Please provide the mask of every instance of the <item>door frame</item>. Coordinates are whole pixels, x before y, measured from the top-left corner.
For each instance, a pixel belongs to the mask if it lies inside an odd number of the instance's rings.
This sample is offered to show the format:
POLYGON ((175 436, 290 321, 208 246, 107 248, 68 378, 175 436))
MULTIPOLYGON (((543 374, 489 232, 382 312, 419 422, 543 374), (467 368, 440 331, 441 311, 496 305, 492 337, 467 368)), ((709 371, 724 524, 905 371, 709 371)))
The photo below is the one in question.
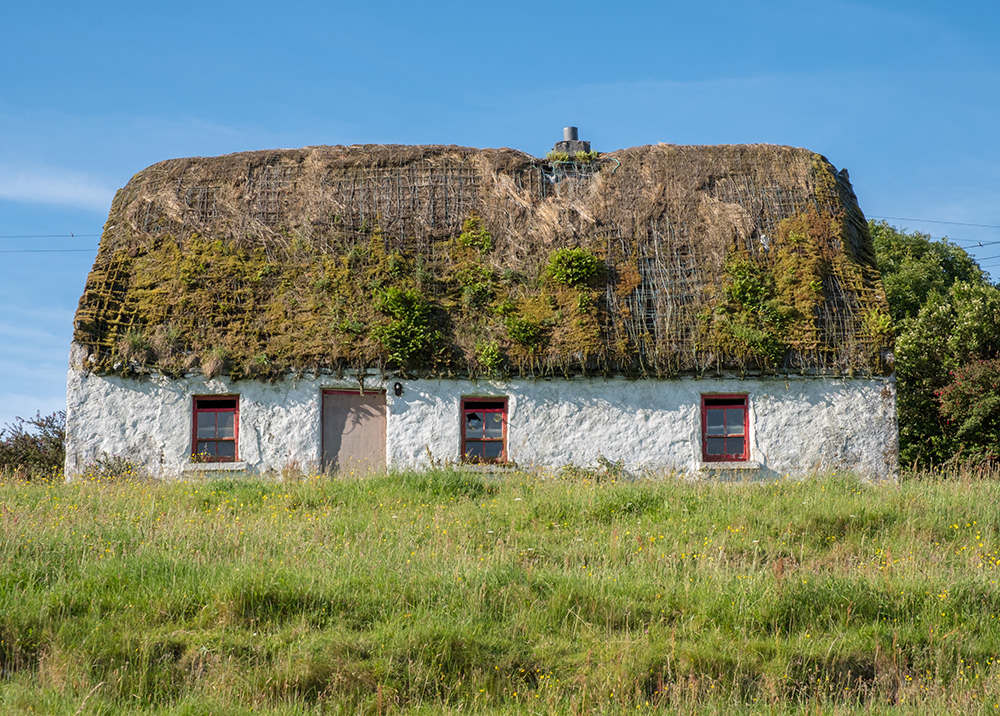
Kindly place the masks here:
MULTIPOLYGON (((319 463, 321 468, 321 472, 326 473, 328 467, 325 463, 325 432, 324 427, 325 399, 327 395, 346 394, 357 395, 381 394, 386 398, 386 391, 384 388, 378 389, 370 389, 366 388, 361 390, 353 389, 336 388, 326 389, 321 389, 320 416, 320 455, 319 463)), ((386 432, 387 434, 388 411, 388 399, 385 400, 386 411, 385 415, 386 423, 386 432)), ((388 457, 387 444, 384 448, 386 453, 386 457, 388 457)), ((386 461, 386 468, 389 462, 386 461)))

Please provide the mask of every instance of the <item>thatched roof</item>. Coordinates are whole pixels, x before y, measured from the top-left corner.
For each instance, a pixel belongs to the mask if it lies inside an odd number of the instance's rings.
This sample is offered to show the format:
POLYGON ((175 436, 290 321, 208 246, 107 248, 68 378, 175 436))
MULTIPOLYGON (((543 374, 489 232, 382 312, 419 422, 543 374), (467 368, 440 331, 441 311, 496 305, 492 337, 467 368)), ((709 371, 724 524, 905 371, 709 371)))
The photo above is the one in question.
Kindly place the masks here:
POLYGON ((297 371, 338 373, 371 368, 425 375, 593 373, 656 376, 723 370, 852 374, 884 373, 883 354, 890 340, 886 301, 876 270, 868 231, 845 172, 838 173, 825 158, 803 149, 770 145, 637 147, 572 161, 541 160, 515 150, 441 146, 362 145, 267 151, 164 161, 139 172, 116 196, 76 315, 74 340, 87 351, 82 367, 95 372, 180 374, 190 371, 271 378, 297 371))

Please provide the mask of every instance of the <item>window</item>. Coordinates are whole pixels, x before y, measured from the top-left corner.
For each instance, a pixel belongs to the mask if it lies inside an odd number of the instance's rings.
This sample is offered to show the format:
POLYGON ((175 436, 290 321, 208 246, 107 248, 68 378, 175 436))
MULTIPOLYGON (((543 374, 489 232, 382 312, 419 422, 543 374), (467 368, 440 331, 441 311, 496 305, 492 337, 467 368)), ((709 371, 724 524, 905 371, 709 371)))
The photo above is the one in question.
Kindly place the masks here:
POLYGON ((198 459, 208 462, 229 462, 237 460, 238 416, 239 396, 205 396, 194 398, 193 431, 192 452, 198 459))
POLYGON ((703 457, 705 461, 748 461, 747 418, 747 395, 715 395, 702 397, 702 437, 703 457))
POLYGON ((507 461, 506 441, 507 415, 507 398, 462 398, 462 458, 464 462, 483 463, 502 463, 507 461))

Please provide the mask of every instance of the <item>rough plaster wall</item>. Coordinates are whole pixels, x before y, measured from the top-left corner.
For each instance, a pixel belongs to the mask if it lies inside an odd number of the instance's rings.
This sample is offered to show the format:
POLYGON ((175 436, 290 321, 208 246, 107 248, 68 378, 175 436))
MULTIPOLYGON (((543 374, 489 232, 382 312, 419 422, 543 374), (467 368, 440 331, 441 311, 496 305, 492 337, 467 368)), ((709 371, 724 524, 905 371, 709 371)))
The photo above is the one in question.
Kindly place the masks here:
POLYGON ((622 460, 629 469, 696 471, 702 467, 700 402, 703 393, 747 393, 749 397, 750 460, 762 466, 755 476, 802 474, 823 469, 850 469, 876 479, 895 476, 898 460, 894 383, 888 379, 851 380, 810 378, 768 379, 684 379, 670 380, 581 379, 564 380, 521 380, 504 382, 444 380, 406 382, 404 395, 390 403, 387 431, 389 465, 427 464, 428 452, 436 459, 447 460, 458 456, 460 437, 459 400, 464 395, 508 395, 508 455, 524 466, 594 465, 601 456, 613 461, 622 460))
POLYGON ((189 461, 192 432, 192 395, 239 393, 239 458, 255 470, 279 470, 293 465, 306 470, 317 469, 320 457, 320 387, 336 387, 332 381, 288 380, 272 383, 233 381, 224 378, 208 379, 200 377, 172 379, 157 375, 142 379, 94 375, 71 366, 67 378, 67 408, 66 475, 78 474, 101 454, 126 456, 145 467, 154 475, 176 476, 189 461))
MULTIPOLYGON (((403 380, 403 396, 394 397, 390 385, 373 377, 365 380, 366 388, 387 388, 387 459, 390 467, 426 466, 431 458, 445 462, 458 458, 460 439, 459 399, 466 395, 505 395, 509 397, 508 454, 523 466, 594 465, 599 456, 624 461, 629 469, 697 471, 701 465, 700 430, 700 396, 704 393, 748 393, 750 397, 750 459, 762 465, 752 477, 807 473, 817 469, 850 469, 874 478, 891 477, 898 471, 894 383, 887 379, 848 380, 830 379, 683 379, 668 381, 611 379, 521 380, 502 382, 455 380, 403 380)), ((357 388, 359 383, 326 377, 290 379, 271 384, 196 377, 130 379, 90 374, 73 367, 67 379, 67 475, 77 474, 100 454, 127 456, 160 477, 177 476, 188 462, 191 446, 192 395, 235 393, 240 395, 239 455, 253 471, 276 471, 293 465, 306 470, 317 469, 321 454, 320 417, 322 388, 357 388)))

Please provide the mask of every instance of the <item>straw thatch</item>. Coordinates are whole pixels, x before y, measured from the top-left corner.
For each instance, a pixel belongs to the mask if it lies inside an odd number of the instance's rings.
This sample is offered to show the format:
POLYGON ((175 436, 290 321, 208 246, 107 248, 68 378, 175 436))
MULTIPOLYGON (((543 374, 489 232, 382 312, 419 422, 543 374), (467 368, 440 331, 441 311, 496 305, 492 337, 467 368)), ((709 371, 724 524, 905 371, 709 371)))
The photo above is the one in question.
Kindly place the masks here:
POLYGON ((254 152, 160 162, 137 174, 116 196, 76 317, 75 341, 86 350, 83 367, 94 372, 182 374, 191 370, 270 379, 294 371, 347 371, 375 368, 425 375, 593 373, 656 376, 712 371, 801 372, 842 375, 882 373, 890 335, 885 298, 874 264, 870 236, 845 172, 837 173, 825 158, 803 149, 775 146, 644 146, 567 161, 540 160, 520 152, 443 146, 361 146, 254 152))

